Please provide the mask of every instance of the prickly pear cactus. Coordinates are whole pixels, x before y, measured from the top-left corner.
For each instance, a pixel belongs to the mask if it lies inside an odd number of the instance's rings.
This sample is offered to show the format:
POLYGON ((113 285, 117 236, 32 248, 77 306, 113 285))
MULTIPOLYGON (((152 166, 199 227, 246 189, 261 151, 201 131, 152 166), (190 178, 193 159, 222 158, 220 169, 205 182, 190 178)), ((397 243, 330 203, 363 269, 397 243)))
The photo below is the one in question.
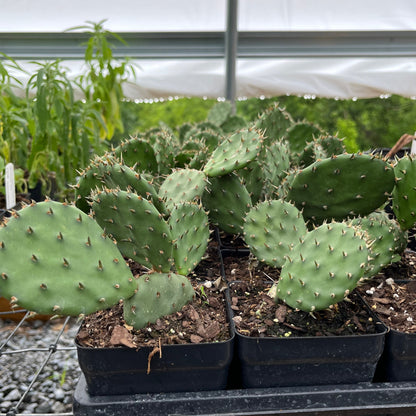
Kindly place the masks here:
POLYGON ((261 261, 273 267, 282 267, 285 261, 286 257, 297 243, 304 238, 307 232, 307 228, 300 211, 290 203, 280 200, 260 202, 250 210, 245 218, 244 231, 244 239, 253 254, 261 261))
POLYGON ((227 233, 234 234, 240 234, 243 230, 243 220, 252 205, 251 199, 249 193, 239 177, 235 173, 208 179, 210 184, 207 188, 202 197, 203 206, 208 210, 211 223, 227 233))
POLYGON ((93 193, 92 211, 96 220, 105 231, 116 240, 122 254, 156 271, 169 272, 172 264, 172 239, 169 227, 162 215, 151 202, 132 192, 117 190, 103 190, 93 193))
POLYGON ((387 212, 381 211, 379 212, 374 212, 365 217, 359 217, 352 220, 351 224, 357 228, 358 227, 362 230, 367 242, 367 247, 369 248, 370 258, 368 264, 368 269, 364 277, 369 277, 373 276, 379 272, 385 267, 394 262, 400 261, 402 253, 407 242, 407 232, 401 230, 396 220, 389 218, 387 212))
POLYGON ((154 323, 160 318, 180 310, 186 304, 191 301, 194 295, 193 287, 186 277, 172 273, 152 273, 142 275, 137 279, 138 285, 138 289, 134 296, 124 301, 123 310, 126 323, 132 326, 136 329, 140 329, 144 327, 149 323, 154 323))
POLYGON ((205 189, 207 182, 205 174, 201 171, 193 169, 176 169, 169 175, 166 178, 159 188, 159 196, 164 202, 168 210, 171 211, 174 205, 178 203, 187 201, 191 202, 200 200, 201 197, 205 189))
POLYGON ((330 219, 342 220, 348 217, 364 216, 374 211, 386 202, 394 186, 394 172, 392 166, 383 160, 372 155, 364 154, 343 154, 314 162, 313 164, 304 169, 299 171, 291 183, 286 199, 293 202, 302 212, 305 219, 309 219, 318 224, 330 219))
POLYGON ((342 223, 325 223, 307 234, 302 242, 295 246, 282 267, 281 276, 277 284, 276 299, 280 299, 290 306, 305 311, 311 311, 324 309, 344 299, 356 286, 359 280, 364 274, 368 256, 368 251, 365 240, 352 226, 342 223))
POLYGON ((126 165, 133 168, 139 172, 149 172, 155 175, 158 171, 158 165, 153 147, 149 143, 142 139, 137 137, 132 137, 129 139, 121 142, 113 151, 114 155, 126 165))
POLYGON ((285 138, 289 143, 291 154, 296 160, 302 152, 306 145, 322 134, 320 127, 312 123, 305 121, 300 121, 291 125, 286 131, 285 138))
POLYGON ((397 161, 394 168, 396 183, 392 193, 393 201, 393 211, 402 229, 407 230, 413 227, 416 222, 416 160, 413 156, 406 155, 397 161))
POLYGON ((75 205, 86 213, 89 213, 90 207, 89 200, 91 192, 97 188, 100 189, 104 188, 114 189, 118 188, 124 190, 130 189, 145 198, 152 200, 158 210, 164 212, 165 208, 157 196, 157 191, 151 182, 142 175, 115 159, 106 157, 97 157, 92 160, 90 164, 81 174, 80 178, 75 186, 75 205))
POLYGON ((317 160, 339 155, 346 152, 345 147, 342 140, 336 136, 322 135, 308 143, 301 153, 297 161, 297 165, 301 167, 306 167, 313 163, 317 160))
POLYGON ((208 215, 204 210, 202 206, 194 203, 186 202, 185 203, 177 204, 173 206, 168 222, 173 240, 173 254, 176 272, 183 275, 188 275, 198 264, 206 252, 210 236, 208 215))
POLYGON ((269 108, 263 112, 255 123, 255 128, 263 132, 263 135, 267 144, 269 144, 284 137, 288 128, 294 123, 294 121, 290 114, 283 108, 276 104, 269 108))
POLYGON ((64 315, 76 316, 80 314, 89 314, 101 309, 105 309, 133 295, 137 284, 119 251, 112 241, 103 235, 103 231, 93 219, 72 205, 47 200, 36 204, 29 205, 14 214, 0 229, 0 293, 22 307, 41 314, 64 315))
POLYGON ((227 118, 231 115, 232 111, 232 106, 230 102, 228 101, 222 101, 224 102, 219 102, 214 105, 209 111, 207 117, 207 121, 208 121, 218 126, 220 126, 224 123, 226 122, 227 118))
POLYGON ((204 172, 207 176, 212 177, 225 175, 233 171, 244 167, 253 160, 254 160, 261 151, 263 138, 259 132, 253 129, 247 129, 236 133, 224 139, 218 147, 213 152, 204 169, 204 172))

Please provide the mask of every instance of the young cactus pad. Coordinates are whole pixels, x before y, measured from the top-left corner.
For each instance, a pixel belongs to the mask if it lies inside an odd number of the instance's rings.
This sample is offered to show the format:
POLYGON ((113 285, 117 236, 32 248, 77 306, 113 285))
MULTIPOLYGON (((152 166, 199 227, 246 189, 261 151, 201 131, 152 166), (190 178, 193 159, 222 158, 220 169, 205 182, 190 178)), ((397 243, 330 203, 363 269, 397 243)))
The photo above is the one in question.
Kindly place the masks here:
POLYGON ((244 238, 252 253, 261 261, 273 267, 282 267, 285 261, 286 256, 290 254, 290 250, 303 238, 307 232, 307 228, 300 211, 290 203, 280 200, 260 202, 250 210, 245 218, 244 231, 244 238))
POLYGON ((200 200, 206 185, 206 175, 201 171, 193 169, 177 169, 167 176, 167 177, 162 184, 159 190, 159 195, 163 200, 168 210, 171 211, 171 210, 175 204, 188 201, 190 202, 200 200))
POLYGON ((124 302, 123 308, 125 321, 128 325, 132 325, 136 329, 140 329, 144 327, 149 323, 154 323, 160 318, 180 310, 182 307, 193 299, 194 293, 193 287, 186 277, 172 273, 152 273, 143 275, 138 278, 138 289, 134 296, 124 302))
POLYGON ((205 254, 210 236, 208 215, 204 210, 202 206, 189 202, 185 202, 174 206, 169 217, 168 222, 173 240, 173 256, 177 273, 184 275, 188 275, 197 265, 205 254))
POLYGON ((263 139, 259 131, 252 129, 245 129, 230 136, 224 139, 221 143, 215 150, 208 161, 204 169, 204 173, 208 176, 212 177, 225 175, 235 170, 242 168, 257 157, 262 148, 262 143, 263 139))
POLYGON ((142 139, 135 137, 129 139, 120 143, 113 151, 114 155, 118 158, 123 161, 124 164, 130 167, 134 167, 138 172, 149 172, 153 174, 157 173, 157 162, 154 150, 151 144, 142 139))
POLYGON ((36 204, 29 205, 14 214, 0 230, 0 293, 22 307, 41 314, 51 314, 76 316, 80 314, 89 314, 112 306, 122 299, 132 296, 137 286, 131 272, 114 243, 103 235, 103 231, 93 219, 72 205, 47 200, 36 204))
POLYGON ((209 179, 210 185, 203 195, 202 200, 203 205, 209 212, 209 218, 213 225, 217 226, 222 230, 231 234, 240 234, 243 230, 243 221, 252 204, 250 195, 239 177, 235 174, 230 174, 209 179))
POLYGON ((134 193, 120 190, 102 190, 93 194, 92 210, 97 221, 105 231, 115 239, 122 254, 148 267, 158 271, 166 272, 170 270, 172 262, 172 240, 169 227, 162 215, 151 202, 134 193))
POLYGON ((295 246, 282 267, 280 279, 277 284, 276 299, 280 299, 290 306, 305 311, 311 311, 324 309, 342 300, 353 290, 364 273, 368 257, 368 250, 363 237, 359 235, 353 227, 343 223, 325 223, 307 234, 302 242, 295 246))
POLYGON ((313 164, 302 170, 296 175, 292 183, 286 199, 293 202, 302 212, 305 219, 311 219, 317 223, 333 219, 340 221, 348 217, 365 216, 380 207, 387 200, 394 186, 394 172, 392 166, 381 159, 371 155, 363 154, 343 154, 314 162, 313 164))
POLYGON ((407 244, 407 232, 400 229, 398 222, 394 219, 390 219, 385 211, 374 212, 365 217, 360 217, 354 218, 351 222, 352 225, 361 229, 367 241, 367 247, 369 247, 370 255, 368 271, 367 270, 364 277, 370 277, 376 274, 386 266, 401 259, 401 255, 407 244))
POLYGON ((75 187, 76 206, 86 213, 89 213, 90 207, 88 202, 91 192, 97 188, 101 189, 104 187, 111 189, 119 188, 123 190, 131 189, 136 193, 152 201, 159 210, 163 210, 164 207, 157 197, 157 193, 153 185, 146 179, 142 175, 125 165, 120 163, 109 156, 105 157, 97 157, 92 160, 90 164, 82 173, 75 187))

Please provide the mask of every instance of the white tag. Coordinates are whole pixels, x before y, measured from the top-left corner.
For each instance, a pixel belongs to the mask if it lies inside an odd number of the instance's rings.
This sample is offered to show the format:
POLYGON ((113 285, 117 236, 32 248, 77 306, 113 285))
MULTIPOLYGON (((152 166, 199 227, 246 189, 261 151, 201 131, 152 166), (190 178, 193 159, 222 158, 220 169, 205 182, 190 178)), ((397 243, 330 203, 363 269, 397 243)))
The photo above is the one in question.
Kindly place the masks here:
POLYGON ((412 140, 411 145, 411 150, 410 154, 412 155, 416 154, 416 140, 412 140))
POLYGON ((5 168, 5 182, 6 204, 6 208, 7 210, 12 208, 15 207, 16 203, 15 181, 14 174, 14 167, 12 163, 8 163, 5 168))

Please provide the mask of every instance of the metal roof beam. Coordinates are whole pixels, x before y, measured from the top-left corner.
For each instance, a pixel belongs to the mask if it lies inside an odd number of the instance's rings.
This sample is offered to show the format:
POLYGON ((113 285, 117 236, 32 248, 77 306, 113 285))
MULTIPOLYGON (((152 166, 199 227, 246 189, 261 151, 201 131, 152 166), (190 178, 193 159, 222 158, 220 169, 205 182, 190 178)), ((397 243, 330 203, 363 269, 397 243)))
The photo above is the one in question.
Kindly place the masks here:
MULTIPOLYGON (((307 58, 318 57, 324 58, 333 57, 416 57, 416 31, 368 31, 346 32, 238 32, 237 58, 282 58, 303 57, 307 58)), ((225 32, 188 32, 154 33, 125 32, 119 34, 128 44, 124 45, 114 40, 114 57, 129 57, 135 59, 149 59, 216 58, 224 59, 226 55, 225 32)), ((90 38, 88 34, 68 32, 64 33, 4 33, 0 34, 0 52, 16 59, 32 60, 51 59, 83 59, 86 41, 90 38)))

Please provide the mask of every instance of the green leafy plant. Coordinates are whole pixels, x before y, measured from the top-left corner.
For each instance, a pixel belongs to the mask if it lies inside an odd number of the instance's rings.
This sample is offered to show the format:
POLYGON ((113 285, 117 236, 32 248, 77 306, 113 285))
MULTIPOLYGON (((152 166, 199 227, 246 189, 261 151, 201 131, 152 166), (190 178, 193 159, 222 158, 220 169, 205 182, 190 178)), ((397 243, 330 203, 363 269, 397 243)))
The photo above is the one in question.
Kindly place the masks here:
POLYGON ((127 58, 115 60, 113 56, 113 46, 109 39, 112 38, 122 43, 125 43, 121 36, 104 28, 105 19, 96 23, 89 21, 82 25, 68 29, 68 31, 81 30, 85 30, 90 36, 87 42, 84 57, 87 68, 86 73, 79 76, 77 83, 81 88, 85 95, 86 99, 94 103, 94 107, 101 115, 104 122, 100 132, 100 137, 103 138, 111 139, 116 131, 123 132, 124 128, 121 115, 120 104, 124 97, 122 87, 130 75, 135 76, 135 66, 129 62, 127 58))

